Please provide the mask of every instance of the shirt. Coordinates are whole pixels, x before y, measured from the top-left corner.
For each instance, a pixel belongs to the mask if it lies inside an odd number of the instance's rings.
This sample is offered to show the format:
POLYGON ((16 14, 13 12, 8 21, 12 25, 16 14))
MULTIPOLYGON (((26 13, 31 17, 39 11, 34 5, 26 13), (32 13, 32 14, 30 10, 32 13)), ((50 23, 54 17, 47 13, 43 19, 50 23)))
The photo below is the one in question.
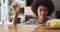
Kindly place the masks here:
MULTIPOLYGON (((30 19, 23 24, 28 25, 38 25, 40 23, 38 23, 37 19, 30 19)), ((49 19, 46 19, 47 22, 49 19)))

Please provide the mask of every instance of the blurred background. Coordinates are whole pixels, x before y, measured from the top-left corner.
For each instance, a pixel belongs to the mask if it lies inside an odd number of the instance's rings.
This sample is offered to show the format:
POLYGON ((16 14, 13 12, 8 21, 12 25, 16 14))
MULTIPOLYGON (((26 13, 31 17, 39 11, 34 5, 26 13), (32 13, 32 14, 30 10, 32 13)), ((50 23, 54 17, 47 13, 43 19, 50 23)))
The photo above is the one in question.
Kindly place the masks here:
POLYGON ((1 0, 0 1, 0 23, 1 21, 1 0))

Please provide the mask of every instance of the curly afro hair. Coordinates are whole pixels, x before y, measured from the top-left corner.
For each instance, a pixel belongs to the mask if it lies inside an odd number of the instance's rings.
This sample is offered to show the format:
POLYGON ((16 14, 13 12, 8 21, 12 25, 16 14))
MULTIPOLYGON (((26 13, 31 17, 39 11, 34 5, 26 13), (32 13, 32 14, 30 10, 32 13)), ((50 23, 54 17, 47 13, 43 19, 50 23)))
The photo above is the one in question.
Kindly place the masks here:
POLYGON ((33 0, 32 4, 31 5, 32 12, 37 16, 38 16, 37 11, 37 10, 40 5, 45 6, 48 8, 48 16, 50 16, 53 12, 55 9, 55 7, 52 1, 53 0, 33 0))

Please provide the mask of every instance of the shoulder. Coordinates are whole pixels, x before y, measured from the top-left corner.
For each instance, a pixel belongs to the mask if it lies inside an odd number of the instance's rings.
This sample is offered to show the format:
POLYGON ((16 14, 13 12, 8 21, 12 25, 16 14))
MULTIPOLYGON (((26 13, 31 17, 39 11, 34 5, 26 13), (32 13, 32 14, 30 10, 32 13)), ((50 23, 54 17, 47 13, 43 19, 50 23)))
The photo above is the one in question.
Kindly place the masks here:
POLYGON ((27 21, 36 21, 36 19, 30 19, 27 21))
POLYGON ((30 19, 23 24, 26 24, 28 25, 32 24, 36 24, 37 20, 35 19, 30 19))

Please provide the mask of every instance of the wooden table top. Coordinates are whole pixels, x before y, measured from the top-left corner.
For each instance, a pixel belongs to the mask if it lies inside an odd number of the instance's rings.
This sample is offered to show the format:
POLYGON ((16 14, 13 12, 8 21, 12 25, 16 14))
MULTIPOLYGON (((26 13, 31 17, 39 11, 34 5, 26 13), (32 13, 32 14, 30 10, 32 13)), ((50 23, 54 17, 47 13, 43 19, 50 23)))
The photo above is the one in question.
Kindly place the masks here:
POLYGON ((10 24, 12 25, 2 25, 4 26, 0 25, 0 32, 33 32, 33 30, 38 26, 36 25, 19 25, 21 24, 14 25, 10 24))
POLYGON ((23 25, 17 24, 19 25, 7 25, 1 26, 0 24, 0 32, 60 32, 60 29, 59 28, 55 29, 48 29, 44 26, 32 25, 23 25))
POLYGON ((40 26, 39 26, 33 31, 36 32, 60 32, 60 28, 47 28, 46 26, 42 25, 40 26))

